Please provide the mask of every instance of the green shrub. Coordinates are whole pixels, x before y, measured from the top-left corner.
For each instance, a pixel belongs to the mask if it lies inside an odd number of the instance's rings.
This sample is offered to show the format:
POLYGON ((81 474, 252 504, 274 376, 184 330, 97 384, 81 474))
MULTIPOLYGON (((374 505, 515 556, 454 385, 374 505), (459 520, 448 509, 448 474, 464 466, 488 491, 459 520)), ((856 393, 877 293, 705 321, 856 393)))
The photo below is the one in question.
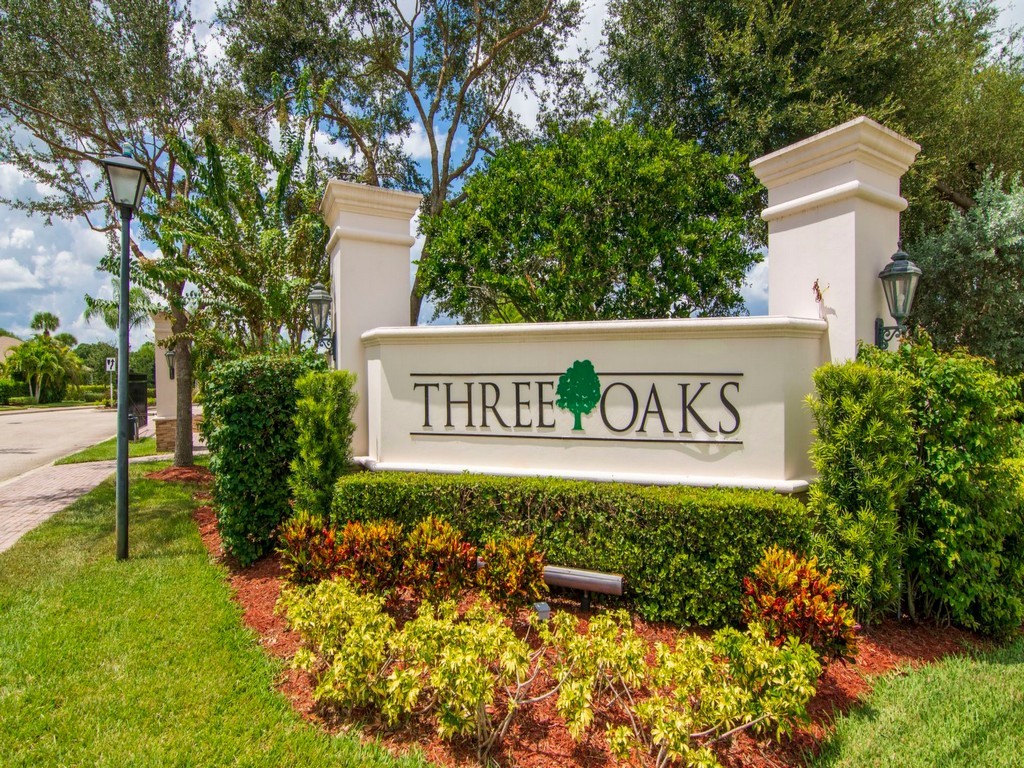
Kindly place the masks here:
POLYGON ((839 599, 838 587, 830 582, 830 572, 818 570, 816 558, 809 559, 772 547, 750 577, 744 579, 744 617, 747 622, 760 624, 774 643, 779 646, 791 636, 809 644, 823 659, 853 661, 857 652, 856 623, 851 609, 839 599))
POLYGON ((487 541, 480 554, 485 564, 477 573, 477 584, 495 602, 512 609, 541 600, 548 588, 543 579, 544 557, 536 548, 536 536, 532 534, 527 536, 516 536, 487 541))
POLYGON ((315 658, 325 665, 313 694, 314 699, 345 709, 371 705, 379 706, 387 691, 385 670, 389 660, 388 642, 394 636, 396 627, 393 619, 383 611, 384 597, 362 593, 341 577, 305 587, 284 587, 277 608, 285 614, 290 627, 301 635, 307 647, 295 656, 295 666, 312 666, 315 658))
POLYGON ((21 396, 26 396, 26 385, 22 382, 15 381, 10 378, 0 378, 0 405, 8 405, 11 399, 21 396))
POLYGON ((393 519, 410 528, 431 514, 444 517, 476 544, 511 535, 534 535, 550 564, 619 573, 626 577, 627 590, 638 611, 648 619, 717 625, 740 620, 741 581, 760 560, 765 549, 773 544, 798 551, 807 550, 811 525, 806 508, 796 499, 765 491, 653 487, 546 479, 374 472, 344 477, 338 481, 332 512, 336 525, 353 520, 393 519))
POLYGON ((402 583, 403 574, 402 570, 406 549, 402 526, 390 520, 384 520, 366 523, 352 522, 345 525, 340 534, 341 570, 347 577, 367 591, 376 592, 386 591, 402 583))
POLYGON ((930 617, 993 634, 1002 634, 1019 627, 1024 617, 1024 514, 1020 478, 1011 459, 1020 456, 1021 387, 1018 379, 1000 375, 990 361, 959 350, 949 353, 937 352, 924 333, 892 354, 866 348, 863 359, 881 368, 903 372, 914 380, 909 407, 919 434, 917 449, 921 472, 912 487, 901 517, 907 541, 905 563, 907 608, 911 615, 930 617))
POLYGON ((898 603, 900 592, 900 565, 906 542, 899 523, 899 512, 917 472, 917 435, 910 413, 911 381, 906 375, 858 362, 848 362, 838 365, 827 365, 814 372, 816 395, 808 399, 817 425, 811 458, 819 477, 809 493, 809 506, 817 518, 813 549, 833 572, 862 623, 867 623, 898 603))
POLYGON ((332 577, 338 572, 341 559, 334 529, 327 526, 323 519, 301 511, 285 522, 279 531, 278 538, 282 567, 288 579, 295 584, 315 583, 332 577))
POLYGON ((516 713, 529 702, 526 697, 538 663, 528 644, 516 636, 500 614, 481 606, 460 617, 454 602, 422 603, 417 616, 398 630, 394 620, 383 611, 383 597, 364 595, 342 578, 301 589, 283 589, 280 604, 292 628, 299 632, 307 646, 296 655, 295 663, 319 675, 313 699, 345 710, 371 705, 391 724, 415 712, 433 717, 439 737, 449 740, 474 734, 481 764, 488 764, 487 755, 500 742, 516 713))
POLYGON ((290 481, 296 509, 326 518, 329 514, 335 483, 351 462, 350 442, 355 428, 351 418, 357 399, 354 391, 355 377, 346 371, 311 372, 297 380, 298 397, 295 416, 298 452, 293 462, 290 481))
POLYGON ((205 398, 202 430, 211 454, 210 467, 214 475, 213 493, 220 533, 226 550, 244 565, 253 562, 270 549, 276 528, 291 514, 288 481, 291 463, 296 455, 296 431, 294 421, 297 396, 295 381, 309 371, 310 361, 305 358, 255 356, 213 365, 204 383, 205 398))
POLYGON ((632 765, 651 764, 659 768, 674 764, 709 767, 720 765, 709 746, 726 734, 750 729, 757 733, 785 734, 806 717, 806 703, 813 697, 822 667, 813 649, 792 637, 782 644, 771 643, 761 626, 753 623, 745 634, 730 628, 717 631, 710 639, 688 633, 677 637, 674 647, 658 642, 651 664, 647 643, 634 632, 629 616, 623 610, 598 613, 584 629, 570 614, 558 613, 537 628, 540 641, 555 652, 553 675, 558 683, 557 709, 573 738, 580 741, 597 721, 607 723, 605 734, 611 752, 619 761, 632 765))
POLYGON ((314 700, 346 710, 368 707, 390 725, 413 714, 432 718, 441 739, 474 736, 480 765, 490 765, 489 756, 507 732, 516 715, 557 693, 556 707, 574 739, 582 739, 602 724, 611 750, 620 760, 664 766, 678 758, 690 765, 718 765, 708 745, 725 735, 747 729, 762 733, 784 733, 806 715, 806 703, 813 695, 821 666, 813 648, 792 638, 780 645, 772 643, 756 623, 745 634, 728 628, 707 639, 695 634, 681 635, 672 647, 657 643, 652 665, 648 643, 635 632, 625 611, 600 612, 584 627, 569 613, 556 613, 550 622, 535 622, 536 639, 527 644, 491 606, 478 604, 461 616, 454 602, 422 603, 417 616, 399 629, 380 596, 365 595, 341 577, 312 586, 283 588, 279 606, 304 643, 293 663, 316 676, 314 700), (635 762, 632 755, 648 755, 635 762))
POLYGON ((452 598, 471 582, 476 571, 476 551, 451 524, 440 518, 428 516, 413 528, 405 542, 405 555, 402 578, 418 595, 429 601, 452 598))

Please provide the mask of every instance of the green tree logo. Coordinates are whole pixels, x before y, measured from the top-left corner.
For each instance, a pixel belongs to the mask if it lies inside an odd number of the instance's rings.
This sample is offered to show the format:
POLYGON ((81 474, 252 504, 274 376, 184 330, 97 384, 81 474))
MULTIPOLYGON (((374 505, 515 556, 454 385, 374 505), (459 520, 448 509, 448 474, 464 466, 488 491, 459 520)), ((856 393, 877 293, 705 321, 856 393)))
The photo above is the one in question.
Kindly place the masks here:
POLYGON ((556 405, 560 408, 573 413, 575 419, 573 431, 583 431, 581 420, 582 414, 589 414, 599 402, 601 394, 599 378, 591 361, 587 360, 579 361, 573 363, 559 379, 556 394, 558 398, 556 405))

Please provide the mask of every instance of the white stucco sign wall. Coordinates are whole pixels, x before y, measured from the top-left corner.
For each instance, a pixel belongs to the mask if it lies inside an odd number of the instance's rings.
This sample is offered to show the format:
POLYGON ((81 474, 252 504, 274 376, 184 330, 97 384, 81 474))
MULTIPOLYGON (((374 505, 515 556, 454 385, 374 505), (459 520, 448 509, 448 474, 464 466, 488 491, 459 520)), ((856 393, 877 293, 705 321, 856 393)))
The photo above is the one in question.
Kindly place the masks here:
POLYGON ((329 226, 339 363, 360 377, 353 451, 369 468, 553 476, 644 482, 772 488, 786 493, 804 490, 813 476, 808 457, 813 425, 804 399, 813 390, 812 371, 822 363, 853 358, 859 341, 871 341, 875 319, 885 307, 877 274, 898 244, 900 211, 907 203, 899 195, 899 181, 920 148, 867 118, 859 118, 751 163, 768 190, 770 317, 404 328, 408 295, 409 226, 418 198, 404 193, 332 181, 322 207, 329 226))
POLYGON ((806 381, 821 362, 821 339, 827 324, 811 319, 735 318, 498 326, 377 329, 363 336, 368 358, 370 458, 375 468, 494 472, 641 482, 766 487, 786 491, 802 491, 810 474, 805 437, 812 425, 801 401, 807 390, 792 383, 806 381))

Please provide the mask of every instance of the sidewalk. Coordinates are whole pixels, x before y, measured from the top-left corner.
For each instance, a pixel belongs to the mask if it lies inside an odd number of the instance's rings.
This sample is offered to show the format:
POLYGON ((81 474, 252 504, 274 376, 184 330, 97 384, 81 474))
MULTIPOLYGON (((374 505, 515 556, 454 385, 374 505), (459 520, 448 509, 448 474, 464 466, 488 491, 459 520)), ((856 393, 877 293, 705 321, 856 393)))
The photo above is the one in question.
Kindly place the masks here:
MULTIPOLYGON (((116 470, 116 460, 101 461, 57 466, 52 464, 36 468, 0 484, 0 552, 12 547, 20 537, 100 484, 116 470)), ((173 453, 132 458, 129 463, 153 462, 173 459, 173 453)), ((140 436, 151 436, 154 430, 153 422, 140 430, 140 436)))
POLYGON ((116 461, 105 461, 57 466, 49 465, 32 470, 0 485, 0 552, 14 545, 20 537, 98 485, 115 471, 116 461))

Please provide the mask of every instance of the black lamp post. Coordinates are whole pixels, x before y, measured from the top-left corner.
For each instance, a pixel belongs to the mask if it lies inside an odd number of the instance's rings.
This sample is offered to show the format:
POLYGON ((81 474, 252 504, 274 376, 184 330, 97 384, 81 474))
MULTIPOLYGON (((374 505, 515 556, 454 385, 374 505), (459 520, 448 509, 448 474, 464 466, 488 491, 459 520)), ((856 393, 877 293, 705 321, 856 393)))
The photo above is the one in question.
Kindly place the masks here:
POLYGON ((166 349, 164 353, 169 372, 169 379, 174 381, 175 375, 175 357, 176 353, 175 348, 172 346, 166 349))
POLYGON ((141 204, 149 175, 145 168, 127 153, 121 156, 109 156, 101 160, 108 182, 111 200, 121 213, 121 250, 119 287, 118 358, 121 362, 117 367, 117 409, 116 514, 116 556, 118 560, 128 559, 128 414, 129 336, 129 257, 130 225, 133 213, 141 204))
POLYGON ((896 322, 896 326, 885 326, 881 318, 877 318, 875 324, 875 343, 878 348, 887 349, 889 341, 895 337, 902 337, 906 331, 905 319, 909 316, 922 271, 914 262, 910 261, 909 256, 903 249, 901 240, 896 251, 892 256, 891 261, 879 274, 889 312, 896 322))
POLYGON ((313 284, 308 295, 308 299, 312 320, 312 332, 316 346, 325 346, 332 360, 334 356, 334 339, 330 327, 330 313, 332 301, 330 293, 326 289, 324 285, 318 282, 313 284))

